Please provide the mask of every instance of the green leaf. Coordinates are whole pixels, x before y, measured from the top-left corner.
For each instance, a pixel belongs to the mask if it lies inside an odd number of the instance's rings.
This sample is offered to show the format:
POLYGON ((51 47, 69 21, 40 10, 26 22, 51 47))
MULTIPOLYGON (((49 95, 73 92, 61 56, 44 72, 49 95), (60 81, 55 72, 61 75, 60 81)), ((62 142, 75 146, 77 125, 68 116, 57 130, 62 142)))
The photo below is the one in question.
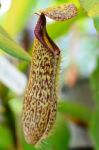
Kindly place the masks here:
POLYGON ((90 133, 93 140, 94 146, 95 146, 95 150, 99 150, 99 102, 98 105, 96 106, 98 106, 92 118, 90 128, 90 133))
POLYGON ((99 17, 95 17, 97 18, 94 18, 94 25, 97 31, 99 32, 99 17))
POLYGON ((76 119, 78 119, 84 121, 88 123, 90 121, 92 114, 91 110, 90 110, 87 108, 83 106, 73 102, 66 102, 68 101, 65 102, 61 101, 63 102, 59 102, 58 107, 58 111, 65 114, 70 117, 72 117, 76 119))
POLYGON ((98 101, 99 101, 99 59, 98 59, 96 68, 94 72, 93 73, 90 78, 90 82, 93 93, 94 99, 98 101))
POLYGON ((47 29, 49 34, 52 38, 57 38, 62 35, 66 34, 66 32, 68 32, 70 27, 72 27, 70 26, 74 24, 73 23, 77 21, 77 20, 82 18, 85 17, 85 13, 80 9, 79 11, 78 9, 78 15, 73 18, 63 22, 55 22, 53 23, 48 25, 47 29))
POLYGON ((76 5, 79 5, 79 1, 77 0, 60 0, 62 1, 58 0, 55 0, 54 3, 60 5, 58 4, 66 3, 64 4, 68 3, 72 3, 76 5))
POLYGON ((80 0, 81 6, 87 11, 88 15, 93 17, 98 16, 99 16, 99 0, 80 0))
POLYGON ((30 16, 32 16, 34 11, 35 11, 35 8, 36 0, 21 0, 21 1, 19 0, 15 1, 17 0, 13 0, 12 3, 11 7, 4 19, 3 20, 5 21, 1 22, 1 23, 8 33, 12 36, 14 36, 18 34, 24 27, 30 16))
POLYGON ((0 147, 5 148, 5 149, 11 147, 12 146, 13 142, 10 130, 5 126, 4 125, 0 125, 0 147))
POLYGON ((8 103, 12 111, 16 116, 21 114, 22 110, 22 103, 21 99, 15 98, 11 99, 10 99, 8 103))
POLYGON ((0 34, 0 49, 1 49, 7 53, 13 56, 22 60, 29 61, 31 60, 31 58, 27 52, 24 52, 26 51, 15 42, 12 40, 8 38, 10 37, 3 35, 1 32, 0 34))
POLYGON ((0 33, 2 34, 11 40, 13 40, 10 36, 2 27, 1 25, 0 27, 0 33))

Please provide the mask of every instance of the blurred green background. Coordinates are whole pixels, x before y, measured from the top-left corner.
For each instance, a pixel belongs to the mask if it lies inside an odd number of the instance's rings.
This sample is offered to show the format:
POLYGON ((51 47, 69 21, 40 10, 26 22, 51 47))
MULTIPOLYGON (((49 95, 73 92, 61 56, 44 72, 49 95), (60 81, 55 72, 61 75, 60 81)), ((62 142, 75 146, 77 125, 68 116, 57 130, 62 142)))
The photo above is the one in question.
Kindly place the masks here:
POLYGON ((91 148, 97 150, 99 150, 99 8, 99 0, 46 0, 0 0, 0 150, 44 150, 66 150, 74 148, 78 149, 83 148, 91 148), (25 88, 28 81, 31 58, 32 47, 33 47, 34 34, 33 32, 38 16, 33 14, 37 11, 51 6, 56 6, 64 3, 72 3, 77 6, 78 10, 77 16, 69 20, 62 22, 57 22, 47 19, 47 30, 50 36, 57 44, 61 50, 61 60, 59 78, 58 85, 59 83, 58 90, 59 97, 58 102, 58 109, 56 123, 51 135, 43 142, 39 148, 34 148, 34 146, 27 144, 24 139, 22 129, 21 121, 22 105, 24 94, 25 88))

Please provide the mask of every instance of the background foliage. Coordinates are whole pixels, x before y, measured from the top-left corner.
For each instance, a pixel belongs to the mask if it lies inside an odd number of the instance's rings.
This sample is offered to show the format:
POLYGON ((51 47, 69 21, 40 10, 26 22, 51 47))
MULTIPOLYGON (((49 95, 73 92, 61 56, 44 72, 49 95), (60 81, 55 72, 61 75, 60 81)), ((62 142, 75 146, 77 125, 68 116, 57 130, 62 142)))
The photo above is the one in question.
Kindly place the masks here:
MULTIPOLYGON (((70 68, 73 64, 75 65, 79 75, 82 79, 87 78, 89 81, 90 87, 92 91, 92 96, 94 100, 96 107, 93 109, 89 107, 85 104, 79 103, 81 96, 77 98, 79 100, 71 102, 71 96, 65 97, 60 95, 58 106, 58 112, 57 119, 54 130, 51 136, 43 143, 39 149, 46 150, 66 150, 68 149, 71 137, 71 133, 69 127, 69 121, 76 122, 83 122, 87 125, 89 137, 90 137, 93 144, 94 149, 99 150, 99 133, 98 135, 99 127, 99 65, 99 30, 99 0, 48 0, 46 3, 46 0, 20 0, 12 0, 10 8, 4 13, 0 14, 0 56, 6 56, 16 68, 28 78, 30 64, 31 58, 31 54, 34 36, 33 31, 35 24, 37 18, 33 13, 40 9, 45 8, 51 6, 59 5, 63 3, 73 3, 77 6, 78 10, 78 15, 71 19, 64 22, 55 22, 49 21, 47 28, 49 34, 56 42, 60 46, 62 55, 62 61, 61 66, 62 74, 61 76, 62 80, 58 83, 60 83, 60 87, 65 84, 65 73, 66 69, 70 68), (79 51, 74 50, 78 47, 79 51), (74 56, 77 55, 77 57, 74 56)), ((27 144, 24 140, 22 133, 20 120, 21 118, 22 107, 22 103, 24 92, 20 95, 14 92, 1 81, 0 82, 0 150, 33 150, 33 146, 27 144)), ((1 2, 0 12, 4 9, 2 0, 1 2)), ((84 100, 87 98, 87 94, 82 96, 84 100)), ((88 98, 89 102, 90 104, 90 98, 88 98)), ((82 90, 79 86, 80 91, 82 90)))

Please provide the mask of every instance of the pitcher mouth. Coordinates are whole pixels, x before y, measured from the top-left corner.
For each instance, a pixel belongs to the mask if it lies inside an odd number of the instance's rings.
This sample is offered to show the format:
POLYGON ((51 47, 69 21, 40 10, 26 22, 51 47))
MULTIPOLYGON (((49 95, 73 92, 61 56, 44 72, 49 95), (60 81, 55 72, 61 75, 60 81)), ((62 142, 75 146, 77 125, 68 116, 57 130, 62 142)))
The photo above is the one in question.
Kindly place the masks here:
POLYGON ((49 52, 51 52, 55 55, 59 55, 60 54, 60 50, 56 44, 54 42, 49 36, 46 30, 46 19, 44 14, 42 12, 39 18, 35 28, 34 33, 36 37, 43 45, 43 46, 49 50, 51 51, 49 52))

